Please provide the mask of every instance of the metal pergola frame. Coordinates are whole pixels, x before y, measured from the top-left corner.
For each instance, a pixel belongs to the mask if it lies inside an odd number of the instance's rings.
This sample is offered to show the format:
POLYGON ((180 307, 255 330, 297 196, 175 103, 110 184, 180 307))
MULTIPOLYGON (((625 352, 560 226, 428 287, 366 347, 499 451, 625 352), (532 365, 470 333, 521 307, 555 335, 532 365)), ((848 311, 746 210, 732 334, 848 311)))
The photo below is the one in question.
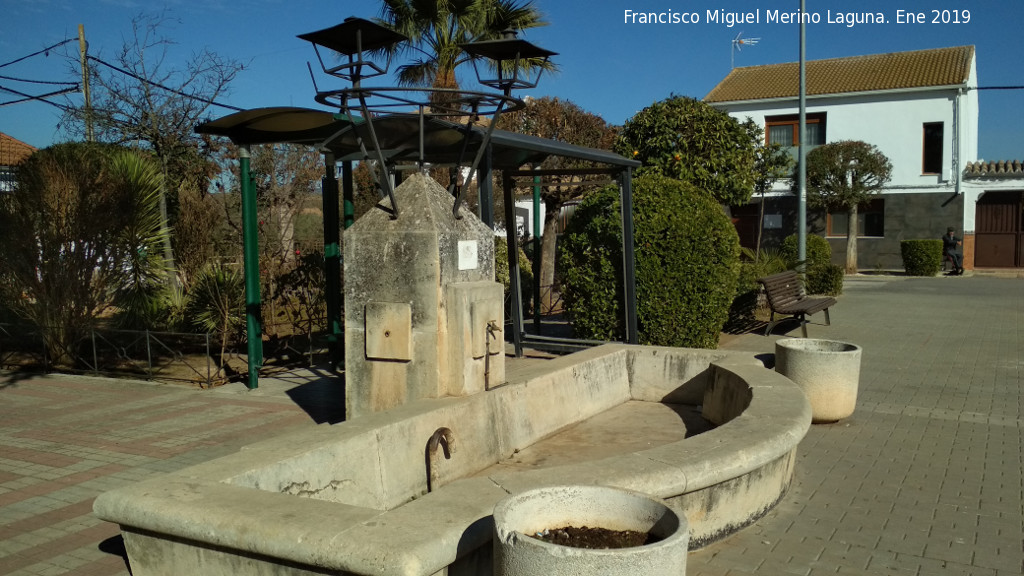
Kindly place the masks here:
MULTIPOLYGON (((469 126, 415 113, 401 113, 373 118, 383 158, 390 173, 401 165, 461 166, 467 149, 482 158, 478 172, 481 219, 494 229, 492 171, 502 169, 505 200, 513 315, 513 342, 517 356, 522 356, 524 345, 552 351, 569 351, 598 343, 586 341, 526 334, 522 316, 517 240, 514 229, 514 178, 524 176, 608 174, 619 181, 623 240, 623 270, 625 342, 638 344, 632 206, 632 173, 641 163, 608 151, 571 145, 563 142, 474 125, 469 126), (549 156, 560 156, 602 165, 591 169, 520 170, 526 164, 538 165, 549 156), (489 131, 492 136, 485 147, 481 147, 489 131)), ((288 143, 313 147, 325 157, 325 174, 323 181, 324 244, 328 332, 332 361, 339 362, 344 339, 341 318, 341 290, 340 215, 346 229, 353 223, 353 162, 369 159, 361 142, 367 122, 326 111, 291 106, 245 110, 196 126, 197 133, 228 137, 241 148, 240 163, 247 295, 246 310, 249 333, 249 388, 258 387, 258 370, 262 363, 262 330, 259 315, 261 305, 255 215, 256 198, 249 171, 249 146, 256 144, 288 143), (338 214, 338 184, 335 165, 342 163, 343 212, 338 214)))

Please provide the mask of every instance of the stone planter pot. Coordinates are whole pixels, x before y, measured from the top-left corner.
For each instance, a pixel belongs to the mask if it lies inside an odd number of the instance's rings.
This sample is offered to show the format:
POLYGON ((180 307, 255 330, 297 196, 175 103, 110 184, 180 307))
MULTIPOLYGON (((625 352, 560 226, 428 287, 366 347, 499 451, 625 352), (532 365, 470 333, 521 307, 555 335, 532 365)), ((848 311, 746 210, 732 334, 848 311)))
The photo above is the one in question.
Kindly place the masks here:
POLYGON ((636 492, 599 486, 556 486, 536 489, 506 497, 495 507, 494 576, 620 576, 624 574, 643 574, 647 576, 677 576, 684 574, 689 540, 689 529, 685 516, 678 515, 661 500, 636 492), (564 546, 536 539, 526 535, 567 526, 599 528, 648 532, 663 539, 657 542, 640 546, 612 549, 587 549, 564 546))
POLYGON ((793 339, 777 340, 775 351, 776 371, 790 379, 803 389, 811 406, 813 423, 833 422, 850 416, 855 410, 862 352, 861 347, 850 343, 819 339, 793 339))

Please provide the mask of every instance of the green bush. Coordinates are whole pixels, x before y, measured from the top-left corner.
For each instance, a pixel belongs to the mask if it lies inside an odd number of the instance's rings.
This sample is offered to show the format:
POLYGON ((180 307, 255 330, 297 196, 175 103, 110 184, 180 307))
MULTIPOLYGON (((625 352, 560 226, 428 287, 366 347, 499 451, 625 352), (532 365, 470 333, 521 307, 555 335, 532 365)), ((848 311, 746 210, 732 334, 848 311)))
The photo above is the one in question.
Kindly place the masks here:
MULTIPOLYGON (((739 242, 735 229, 718 204, 692 185, 658 175, 650 174, 637 177, 633 186, 639 339, 642 344, 715 348, 734 296, 738 275, 739 242)), ((609 187, 588 196, 579 207, 561 240, 559 256, 564 301, 578 337, 604 340, 621 339, 623 335, 621 230, 618 188, 609 187)))
POLYGON ((755 156, 753 142, 747 131, 737 120, 726 113, 694 98, 673 95, 669 98, 654 103, 638 112, 624 124, 613 146, 616 152, 644 163, 639 173, 652 172, 693 184, 699 191, 707 193, 719 203, 730 205, 743 205, 750 199, 755 185, 755 156))
MULTIPOLYGON (((808 233, 806 241, 806 253, 807 263, 809 267, 830 264, 832 252, 831 247, 827 240, 820 236, 808 233)), ((799 263, 798 258, 798 236, 794 234, 785 238, 781 249, 782 255, 786 259, 789 269, 795 269, 799 263)))
POLYGON ((812 266, 807 270, 805 288, 806 292, 810 294, 836 296, 842 293, 845 274, 843 267, 829 263, 827 264, 817 264, 812 266))
MULTIPOLYGON (((824 237, 808 233, 806 249, 807 269, 805 279, 805 288, 808 294, 838 295, 842 293, 844 270, 840 267, 831 263, 831 246, 824 237)), ((795 269, 799 266, 798 253, 798 236, 794 234, 789 236, 784 239, 781 251, 789 269, 795 269)))
MULTIPOLYGON (((495 267, 496 281, 503 284, 506 304, 506 313, 508 313, 509 294, 511 286, 510 281, 507 240, 505 238, 495 237, 495 267)), ((520 284, 522 295, 522 308, 523 314, 531 313, 534 287, 532 264, 521 245, 519 249, 520 284)))
POLYGON ((940 271, 942 264, 943 241, 939 239, 918 239, 901 241, 901 254, 907 276, 934 276, 940 271))

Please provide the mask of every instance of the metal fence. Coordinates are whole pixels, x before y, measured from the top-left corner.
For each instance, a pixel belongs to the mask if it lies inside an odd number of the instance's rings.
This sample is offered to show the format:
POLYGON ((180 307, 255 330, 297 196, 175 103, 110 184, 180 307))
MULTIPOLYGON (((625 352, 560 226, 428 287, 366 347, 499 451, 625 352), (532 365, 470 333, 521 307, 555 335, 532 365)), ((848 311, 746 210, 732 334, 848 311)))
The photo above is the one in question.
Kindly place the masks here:
MULTIPOLYGON (((143 330, 94 329, 67 350, 64 361, 58 364, 48 351, 42 330, 33 326, 0 323, 0 368, 138 378, 157 381, 186 382, 202 387, 219 385, 243 374, 247 368, 242 346, 233 343, 221 354, 221 344, 217 335, 208 333, 186 333, 143 330)), ((310 332, 269 339, 265 344, 267 366, 313 365, 327 355, 327 338, 325 334, 310 332)))

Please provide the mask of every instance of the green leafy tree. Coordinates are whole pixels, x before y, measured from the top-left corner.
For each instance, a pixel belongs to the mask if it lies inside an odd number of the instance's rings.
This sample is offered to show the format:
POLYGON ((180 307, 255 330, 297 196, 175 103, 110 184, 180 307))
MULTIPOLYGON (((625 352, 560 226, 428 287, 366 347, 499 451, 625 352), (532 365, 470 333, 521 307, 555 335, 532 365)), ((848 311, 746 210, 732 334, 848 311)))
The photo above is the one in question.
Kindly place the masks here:
POLYGON ((764 225, 765 203, 765 196, 772 188, 777 181, 791 174, 794 161, 784 147, 777 143, 766 143, 764 130, 749 117, 741 124, 747 132, 753 144, 754 156, 754 193, 760 196, 758 232, 753 256, 755 264, 761 256, 761 245, 764 225))
MULTIPOLYGON (((476 41, 499 39, 507 29, 522 30, 547 25, 532 0, 522 2, 515 0, 456 0, 450 1, 428 0, 382 0, 381 20, 383 24, 408 37, 410 42, 399 49, 408 54, 417 54, 411 63, 399 66, 397 70, 399 83, 408 86, 419 86, 457 90, 459 85, 455 69, 472 59, 459 45, 476 41)), ((437 107, 451 106, 451 98, 443 95, 433 95, 431 105, 437 107)), ((527 61, 526 67, 542 66, 547 69, 555 68, 551 63, 543 64, 538 61, 527 61)))
POLYGON ((719 204, 740 205, 748 202, 754 190, 754 177, 755 156, 751 137, 741 124, 729 115, 695 99, 674 95, 642 110, 625 123, 614 146, 616 152, 642 162, 645 166, 640 170, 655 172, 671 178, 691 183, 699 189, 708 192, 719 204))
POLYGON ((830 212, 846 212, 848 216, 848 227, 845 271, 849 274, 857 274, 857 226, 858 206, 877 194, 891 179, 892 165, 889 159, 875 146, 862 141, 839 141, 815 148, 807 156, 806 178, 808 195, 808 203, 811 207, 824 209, 830 212))
POLYGON ((101 144, 67 143, 38 151, 19 167, 17 185, 12 193, 0 195, 0 290, 19 315, 41 329, 50 359, 57 364, 71 364, 78 344, 101 315, 117 307, 143 316, 149 307, 165 267, 160 248, 166 233, 160 224, 159 197, 161 179, 158 167, 135 151, 101 144))
MULTIPOLYGON (((524 109, 502 116, 498 127, 511 131, 555 140, 589 148, 609 149, 616 135, 616 129, 603 120, 600 116, 586 111, 570 101, 556 98, 530 99, 524 109)), ((550 310, 554 299, 551 288, 555 283, 556 230, 561 208, 570 202, 581 199, 596 187, 586 183, 597 177, 564 176, 561 180, 556 177, 541 190, 541 199, 546 207, 542 233, 540 278, 542 289, 541 310, 550 310), (565 186, 551 185, 564 182, 565 186)), ((588 162, 551 155, 539 167, 545 170, 582 168, 589 166, 588 162)))
MULTIPOLYGON (((639 338, 643 344, 708 348, 715 348, 735 294, 739 272, 739 240, 734 226, 718 204, 692 185, 655 174, 646 174, 634 180, 634 200, 636 276, 639 338)), ((577 335, 587 338, 609 340, 622 338, 622 276, 621 223, 617 188, 608 187, 588 196, 577 210, 563 238, 560 254, 564 300, 577 335)))

